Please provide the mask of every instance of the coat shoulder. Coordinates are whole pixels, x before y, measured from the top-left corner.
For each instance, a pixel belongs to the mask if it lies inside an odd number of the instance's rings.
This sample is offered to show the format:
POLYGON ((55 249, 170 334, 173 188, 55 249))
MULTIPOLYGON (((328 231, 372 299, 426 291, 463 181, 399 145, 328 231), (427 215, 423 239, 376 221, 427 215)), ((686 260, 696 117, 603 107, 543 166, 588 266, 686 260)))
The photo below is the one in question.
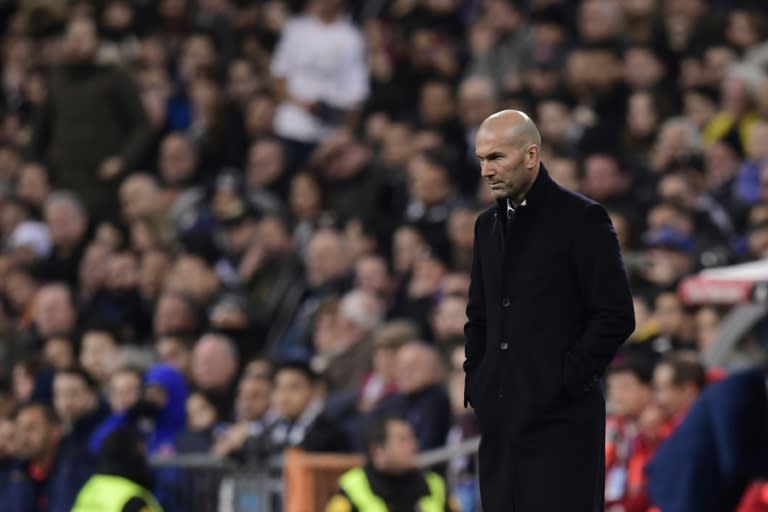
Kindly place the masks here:
POLYGON ((493 218, 498 212, 498 206, 494 204, 489 206, 479 214, 476 221, 476 225, 479 227, 485 225, 490 222, 493 218))
POLYGON ((552 194, 554 201, 552 201, 563 209, 571 213, 580 212, 592 206, 601 204, 579 193, 567 189, 553 183, 552 194))

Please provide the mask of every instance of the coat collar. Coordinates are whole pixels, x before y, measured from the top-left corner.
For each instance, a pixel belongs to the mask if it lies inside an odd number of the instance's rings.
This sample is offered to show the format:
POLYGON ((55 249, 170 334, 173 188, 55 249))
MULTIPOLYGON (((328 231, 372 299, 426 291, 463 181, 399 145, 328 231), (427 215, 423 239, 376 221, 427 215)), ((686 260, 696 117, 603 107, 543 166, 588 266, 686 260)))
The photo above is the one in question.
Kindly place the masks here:
MULTIPOLYGON (((553 182, 543 163, 541 163, 539 171, 535 180, 524 199, 526 203, 526 209, 538 208, 544 201, 547 191, 551 186, 553 182)), ((496 199, 497 211, 506 212, 507 208, 507 198, 496 199)))

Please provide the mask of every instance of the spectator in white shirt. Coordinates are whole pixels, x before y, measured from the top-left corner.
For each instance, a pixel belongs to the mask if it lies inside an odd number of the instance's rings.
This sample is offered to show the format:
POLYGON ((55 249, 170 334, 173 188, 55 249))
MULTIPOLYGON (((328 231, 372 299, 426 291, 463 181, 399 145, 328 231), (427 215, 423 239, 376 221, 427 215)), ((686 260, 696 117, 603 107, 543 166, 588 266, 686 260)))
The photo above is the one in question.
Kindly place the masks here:
POLYGON ((303 146, 307 155, 313 145, 320 142, 351 118, 350 114, 367 98, 369 87, 364 38, 359 30, 344 14, 345 0, 312 0, 308 5, 305 15, 295 17, 286 25, 272 60, 271 70, 281 102, 275 115, 274 128, 277 135, 303 146))

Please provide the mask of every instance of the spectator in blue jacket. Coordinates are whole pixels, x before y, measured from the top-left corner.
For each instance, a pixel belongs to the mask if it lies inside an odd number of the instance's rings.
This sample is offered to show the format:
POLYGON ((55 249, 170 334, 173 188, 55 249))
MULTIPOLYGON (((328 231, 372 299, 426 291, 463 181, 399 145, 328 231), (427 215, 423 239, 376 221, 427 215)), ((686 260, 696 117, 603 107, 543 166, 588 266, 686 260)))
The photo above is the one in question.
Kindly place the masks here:
POLYGON ((91 375, 81 368, 72 368, 57 371, 53 380, 53 401, 57 415, 61 419, 63 430, 65 435, 63 441, 65 445, 78 449, 86 448, 89 444, 91 437, 98 427, 109 415, 108 406, 101 400, 97 383, 91 375))
POLYGON ((81 455, 75 447, 65 448, 62 443, 63 435, 62 425, 53 409, 47 404, 40 402, 31 402, 22 406, 16 417, 18 452, 21 460, 13 469, 7 483, 0 493, 0 510, 18 512, 69 512, 78 491, 91 475, 93 467, 88 458, 81 455))
POLYGON ((145 376, 145 399, 152 403, 157 410, 154 420, 154 428, 148 440, 148 453, 154 454, 173 450, 175 438, 186 427, 186 411, 185 406, 188 393, 188 387, 184 376, 178 369, 166 364, 157 364, 148 370, 145 376))
POLYGON ((753 369, 734 374, 708 388, 693 405, 681 424, 662 445, 646 468, 649 479, 649 491, 652 502, 664 512, 716 512, 734 510, 751 479, 768 476, 768 402, 766 396, 766 375, 763 369, 753 369))
POLYGON ((444 372, 439 354, 435 348, 422 342, 409 342, 400 348, 396 356, 396 365, 395 376, 398 392, 384 399, 373 414, 393 414, 405 418, 413 427, 419 442, 420 451, 441 447, 446 443, 447 435, 451 425, 452 416, 449 397, 443 384, 444 372))

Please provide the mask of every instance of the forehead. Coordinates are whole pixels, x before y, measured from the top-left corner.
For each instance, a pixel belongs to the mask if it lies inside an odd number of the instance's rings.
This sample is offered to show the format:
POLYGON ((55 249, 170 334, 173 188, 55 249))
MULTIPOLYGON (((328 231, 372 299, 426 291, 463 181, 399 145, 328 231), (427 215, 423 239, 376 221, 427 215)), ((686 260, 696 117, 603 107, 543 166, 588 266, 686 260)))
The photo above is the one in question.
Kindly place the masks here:
POLYGON ((673 371, 672 367, 668 364, 659 364, 654 371, 654 379, 659 380, 670 380, 673 376, 673 371))
POLYGON ((635 383, 639 382, 637 376, 631 371, 619 371, 608 375, 607 378, 610 382, 620 382, 624 384, 631 383, 635 383))
POLYGON ((112 381, 114 383, 141 385, 141 377, 136 373, 132 371, 123 371, 113 374, 112 381))
POLYGON ((411 434, 411 429, 410 425, 406 422, 401 420, 392 420, 388 422, 387 427, 388 434, 392 436, 402 436, 411 434))
POLYGON ((81 376, 74 374, 65 373, 67 374, 59 374, 54 377, 54 388, 69 387, 74 386, 81 387, 85 389, 87 388, 87 385, 81 376))
POLYGON ((31 407, 21 411, 18 416, 17 419, 18 422, 22 423, 43 422, 44 416, 42 409, 38 407, 31 407))
POLYGON ((289 385, 293 386, 297 384, 304 384, 308 386, 311 384, 309 378, 300 371, 288 368, 279 371, 276 376, 275 381, 277 385, 289 385))
POLYGON ((483 157, 497 151, 506 153, 515 149, 510 138, 508 130, 504 130, 497 126, 483 127, 478 131, 475 142, 477 155, 483 157))
POLYGON ((241 382, 240 389, 241 393, 260 393, 267 390, 269 386, 269 382, 264 379, 246 379, 241 382))

